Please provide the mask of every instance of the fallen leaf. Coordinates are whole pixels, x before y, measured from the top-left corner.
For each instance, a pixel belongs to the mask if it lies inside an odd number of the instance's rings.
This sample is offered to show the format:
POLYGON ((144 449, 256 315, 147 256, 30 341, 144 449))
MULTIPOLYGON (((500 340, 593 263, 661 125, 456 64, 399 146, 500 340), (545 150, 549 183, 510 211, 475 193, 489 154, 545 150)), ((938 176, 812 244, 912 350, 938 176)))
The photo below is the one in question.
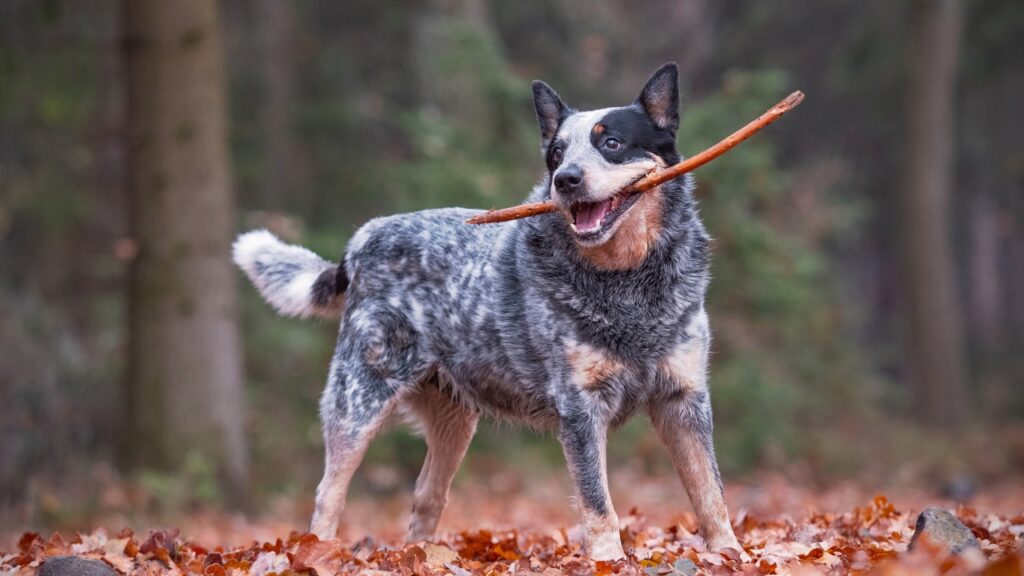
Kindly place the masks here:
POLYGON ((445 546, 432 543, 426 543, 423 548, 426 554, 426 563, 432 568, 438 569, 446 565, 455 561, 459 558, 459 554, 455 551, 445 546))

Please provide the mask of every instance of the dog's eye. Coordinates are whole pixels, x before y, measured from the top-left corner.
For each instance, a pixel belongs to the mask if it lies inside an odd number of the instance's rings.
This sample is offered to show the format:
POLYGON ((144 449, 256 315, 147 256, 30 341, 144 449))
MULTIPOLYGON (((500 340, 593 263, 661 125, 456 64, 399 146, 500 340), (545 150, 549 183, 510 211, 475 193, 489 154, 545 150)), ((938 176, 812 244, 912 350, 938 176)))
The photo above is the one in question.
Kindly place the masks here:
POLYGON ((550 161, 553 166, 557 166, 561 164, 563 157, 563 151, 562 146, 556 145, 551 149, 550 156, 550 161))
POLYGON ((621 142, 614 138, 608 138, 604 143, 604 147, 609 150, 618 150, 621 146, 621 142))

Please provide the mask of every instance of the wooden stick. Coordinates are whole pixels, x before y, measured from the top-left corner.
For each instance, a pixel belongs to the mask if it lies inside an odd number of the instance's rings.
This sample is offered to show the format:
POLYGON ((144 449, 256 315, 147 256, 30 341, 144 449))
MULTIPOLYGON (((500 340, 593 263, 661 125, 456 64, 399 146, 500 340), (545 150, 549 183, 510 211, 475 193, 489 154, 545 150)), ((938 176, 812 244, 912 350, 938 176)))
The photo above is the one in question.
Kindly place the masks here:
MULTIPOLYGON (((795 91, 759 117, 733 133, 713 146, 673 166, 652 172, 623 189, 622 193, 644 192, 693 170, 720 156, 770 124, 801 103, 805 96, 801 91, 795 91)), ((490 210, 474 216, 466 221, 470 224, 483 224, 509 221, 556 211, 557 207, 550 201, 529 203, 502 209, 490 210)))

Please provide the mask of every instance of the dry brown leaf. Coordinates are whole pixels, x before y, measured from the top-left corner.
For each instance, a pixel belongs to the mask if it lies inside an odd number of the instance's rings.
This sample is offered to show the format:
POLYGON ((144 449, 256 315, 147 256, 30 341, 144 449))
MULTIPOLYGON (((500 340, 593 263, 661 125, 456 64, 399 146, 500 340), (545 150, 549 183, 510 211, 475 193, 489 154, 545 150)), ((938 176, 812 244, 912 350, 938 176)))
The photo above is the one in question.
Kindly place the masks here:
POLYGON ((446 546, 430 543, 428 543, 423 547, 426 554, 426 563, 432 568, 438 569, 450 563, 454 562, 459 558, 459 554, 446 546))

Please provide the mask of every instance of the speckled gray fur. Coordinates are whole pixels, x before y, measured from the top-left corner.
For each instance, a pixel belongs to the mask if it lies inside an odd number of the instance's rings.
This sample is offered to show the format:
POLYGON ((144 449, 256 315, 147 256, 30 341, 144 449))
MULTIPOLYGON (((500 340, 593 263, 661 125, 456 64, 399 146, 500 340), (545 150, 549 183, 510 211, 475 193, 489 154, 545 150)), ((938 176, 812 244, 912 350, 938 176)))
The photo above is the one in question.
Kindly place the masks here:
POLYGON ((621 421, 661 393, 676 392, 655 377, 657 362, 682 340, 690 316, 701 310, 708 277, 708 238, 695 213, 688 185, 673 183, 664 188, 670 209, 666 211, 663 236, 638 270, 605 271, 594 268, 578 254, 560 212, 497 225, 471 226, 464 223, 476 210, 440 209, 374 219, 358 231, 346 252, 345 263, 350 282, 332 379, 337 388, 335 406, 325 407, 325 419, 338 414, 362 422, 376 409, 371 399, 382 400, 436 372, 456 397, 491 415, 545 428, 557 425, 560 417, 579 403, 580 391, 566 383, 570 368, 564 354, 567 341, 576 341, 610 353, 632 369, 600 394, 613 421, 621 421), (366 360, 375 346, 385 351, 371 362, 366 360), (353 378, 361 383, 357 390, 345 384, 353 378))
MULTIPOLYGON (((453 399, 474 427, 476 415, 483 414, 558 433, 584 508, 606 518, 612 512, 607 493, 603 453, 606 432, 636 413, 656 411, 661 419, 671 419, 697 436, 721 492, 711 439, 712 426, 710 402, 706 387, 683 387, 662 368, 674 349, 691 344, 706 355, 709 338, 703 308, 708 279, 709 239, 695 209, 692 180, 687 177, 663 185, 662 231, 638 268, 619 271, 598 269, 582 255, 563 212, 494 225, 464 224, 477 210, 439 209, 372 219, 356 232, 345 251, 340 279, 349 281, 347 291, 325 307, 322 280, 334 272, 326 263, 309 259, 310 252, 294 253, 321 282, 309 306, 342 310, 341 326, 321 409, 328 450, 328 473, 318 495, 318 513, 324 514, 332 466, 338 468, 339 454, 352 454, 356 465, 366 444, 392 413, 402 412, 427 389, 453 399), (598 385, 583 387, 574 382, 568 348, 583 345, 622 367, 598 385)), ((259 286, 286 286, 299 271, 295 266, 261 264, 250 271, 236 249, 236 258, 259 286), (269 269, 280 276, 260 279, 269 269)), ((252 250, 268 260, 287 258, 289 251, 303 249, 282 244, 271 249, 252 250)), ((551 196, 551 170, 530 196, 531 201, 551 196)))

